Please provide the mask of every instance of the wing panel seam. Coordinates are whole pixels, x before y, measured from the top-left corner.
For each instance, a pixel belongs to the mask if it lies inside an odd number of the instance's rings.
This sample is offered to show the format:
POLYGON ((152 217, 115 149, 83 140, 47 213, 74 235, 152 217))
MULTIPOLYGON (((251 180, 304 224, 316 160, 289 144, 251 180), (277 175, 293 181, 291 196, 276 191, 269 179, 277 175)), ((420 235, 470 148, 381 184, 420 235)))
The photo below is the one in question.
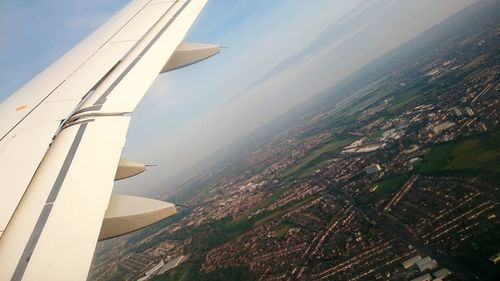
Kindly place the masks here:
MULTIPOLYGON (((164 27, 160 31, 144 49, 125 70, 101 96, 95 101, 94 106, 99 109, 101 109, 110 93, 124 78, 139 61, 150 49, 158 40, 161 36, 170 26, 177 17, 187 6, 192 0, 187 0, 179 10, 172 16, 164 27)), ((130 49, 133 50, 148 34, 163 18, 172 8, 175 5, 172 5, 164 14, 144 35, 136 44, 136 45, 130 49)))
POLYGON ((1 141, 7 136, 23 121, 37 108, 58 89, 66 80, 64 80, 58 85, 45 97, 36 105, 22 118, 8 131, 7 131, 5 135, 0 138, 0 142, 1 141))
POLYGON ((9 130, 0 138, 0 142, 10 133, 24 120, 46 100, 65 82, 76 72, 92 58, 99 51, 107 44, 126 26, 141 12, 154 0, 150 0, 142 7, 124 24, 114 33, 102 44, 98 48, 94 53, 93 53, 73 71, 59 84, 46 96, 37 104, 23 117, 9 130))
POLYGON ((28 264, 47 221, 51 211, 54 202, 58 194, 75 156, 88 124, 87 123, 81 124, 79 128, 64 162, 62 167, 50 192, 42 211, 39 216, 36 224, 32 232, 14 272, 11 281, 20 281, 22 278, 27 268, 28 264))

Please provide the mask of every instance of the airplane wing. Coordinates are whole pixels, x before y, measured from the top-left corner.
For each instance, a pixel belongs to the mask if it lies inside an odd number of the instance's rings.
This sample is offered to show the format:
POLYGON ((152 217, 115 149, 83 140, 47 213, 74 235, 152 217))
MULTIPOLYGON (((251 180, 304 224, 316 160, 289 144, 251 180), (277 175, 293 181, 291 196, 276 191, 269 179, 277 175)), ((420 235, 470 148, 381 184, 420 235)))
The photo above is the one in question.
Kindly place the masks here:
POLYGON ((86 280, 97 240, 118 236, 144 227, 175 213, 176 209, 173 204, 150 199, 112 194, 114 181, 136 175, 145 169, 144 165, 120 159, 132 113, 158 74, 197 62, 218 53, 219 49, 216 45, 180 42, 208 0, 134 0, 109 21, 0 105, 0 280, 86 280))

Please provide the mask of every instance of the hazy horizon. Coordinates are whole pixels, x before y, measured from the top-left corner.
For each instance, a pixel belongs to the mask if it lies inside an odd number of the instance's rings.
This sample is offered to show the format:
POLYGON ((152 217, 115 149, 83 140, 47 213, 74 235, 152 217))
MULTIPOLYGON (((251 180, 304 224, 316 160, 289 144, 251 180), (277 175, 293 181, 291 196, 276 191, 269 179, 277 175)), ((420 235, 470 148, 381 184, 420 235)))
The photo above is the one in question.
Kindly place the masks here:
MULTIPOLYGON (((273 4, 241 0, 232 2, 210 0, 185 40, 215 43, 227 46, 219 55, 205 62, 164 75, 160 75, 134 114, 123 158, 161 165, 133 179, 118 183, 118 190, 136 194, 150 193, 177 174, 291 109, 334 85, 371 61, 403 44, 476 1, 472 0, 414 1, 340 1, 318 0, 312 5, 303 1, 285 1, 273 4), (136 186, 147 187, 139 190, 136 186)), ((52 0, 41 3, 29 3, 10 1, 0 4, 0 30, 4 35, 0 41, 3 47, 0 51, 0 100, 4 99, 15 89, 21 86, 111 16, 128 1, 119 0, 99 1, 76 1, 62 4, 52 0)))

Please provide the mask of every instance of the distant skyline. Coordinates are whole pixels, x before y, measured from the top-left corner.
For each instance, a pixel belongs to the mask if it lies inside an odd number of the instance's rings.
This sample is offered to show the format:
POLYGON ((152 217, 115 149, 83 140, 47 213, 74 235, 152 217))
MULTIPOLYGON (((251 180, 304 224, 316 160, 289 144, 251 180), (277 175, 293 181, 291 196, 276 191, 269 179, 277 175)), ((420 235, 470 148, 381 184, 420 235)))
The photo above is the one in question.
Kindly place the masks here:
MULTIPOLYGON (((159 77, 134 114, 123 158, 161 165, 137 177, 119 184, 119 189, 136 194, 147 193, 165 183, 166 188, 171 177, 297 105, 325 90, 376 58, 410 40, 419 34, 471 4, 475 0, 398 0, 348 0, 283 1, 209 0, 207 6, 193 26, 186 39, 190 41, 216 43, 227 47, 218 55, 209 60, 159 77)), ((48 1, 38 2, 9 0, 0 2, 0 100, 3 100, 99 26, 128 2, 124 0, 48 1)))

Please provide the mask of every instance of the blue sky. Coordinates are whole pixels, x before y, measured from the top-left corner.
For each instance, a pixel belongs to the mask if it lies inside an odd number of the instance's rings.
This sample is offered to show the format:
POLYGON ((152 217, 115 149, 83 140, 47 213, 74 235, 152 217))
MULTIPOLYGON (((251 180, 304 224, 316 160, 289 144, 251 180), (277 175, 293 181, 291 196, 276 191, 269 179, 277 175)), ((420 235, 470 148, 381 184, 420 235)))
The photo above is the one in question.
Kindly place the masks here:
MULTIPOLYGON (((370 61, 398 46, 468 5, 475 0, 316 0, 312 1, 286 0, 279 1, 265 0, 209 0, 207 6, 193 26, 186 39, 192 41, 216 43, 226 47, 222 53, 207 61, 160 76, 135 112, 130 129, 124 155, 130 159, 161 165, 147 173, 120 184, 121 188, 137 194, 136 185, 166 188, 172 176, 242 136, 263 125, 284 112, 330 87, 370 61)), ((129 1, 123 0, 76 0, 72 1, 50 0, 41 1, 5 0, 0 3, 0 100, 4 99, 99 26, 129 1)))

